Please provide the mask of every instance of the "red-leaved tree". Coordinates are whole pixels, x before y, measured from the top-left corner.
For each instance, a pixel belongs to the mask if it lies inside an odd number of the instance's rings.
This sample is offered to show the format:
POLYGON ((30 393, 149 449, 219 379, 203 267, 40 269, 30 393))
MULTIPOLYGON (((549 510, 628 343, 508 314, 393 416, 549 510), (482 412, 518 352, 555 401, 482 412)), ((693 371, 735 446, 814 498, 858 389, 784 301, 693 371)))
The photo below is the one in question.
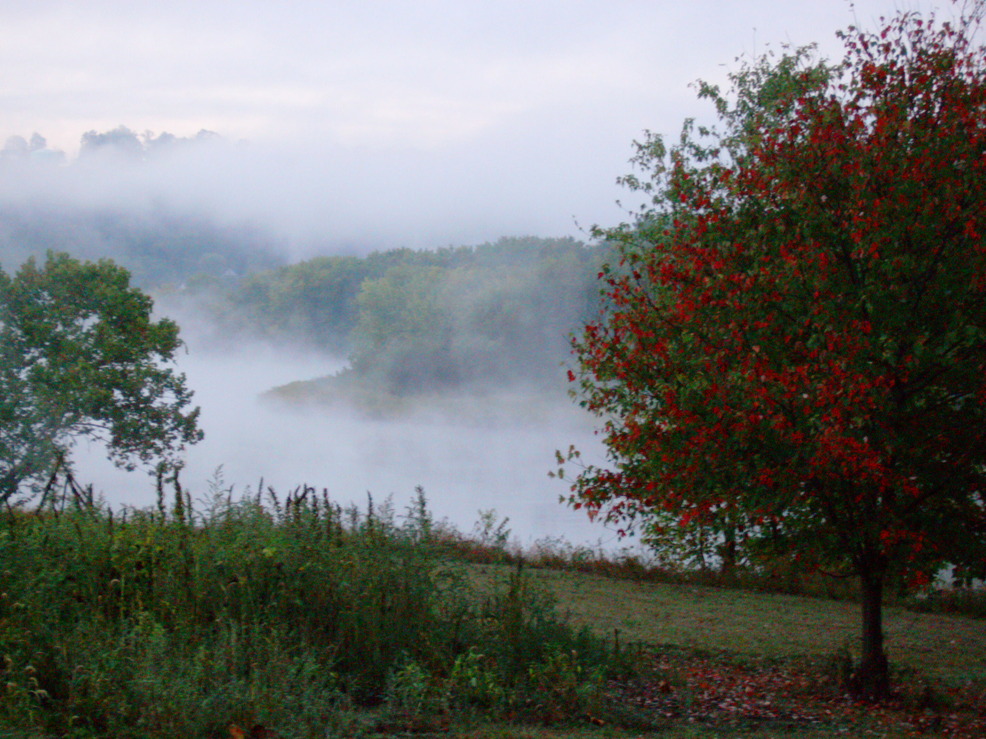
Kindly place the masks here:
POLYGON ((633 223, 598 233, 620 246, 621 260, 601 274, 609 300, 609 311, 576 339, 577 370, 570 375, 585 407, 602 417, 609 464, 581 468, 569 502, 624 526, 629 520, 656 544, 683 531, 700 532, 721 542, 723 557, 767 548, 811 567, 841 567, 861 582, 862 648, 853 683, 859 693, 878 697, 889 688, 880 609, 887 582, 919 584, 948 563, 962 576, 982 575, 986 556, 986 62, 968 21, 952 25, 901 13, 876 34, 851 28, 843 36, 846 57, 836 67, 816 60, 809 49, 761 59, 735 73, 730 97, 705 84, 699 92, 717 105, 718 128, 706 130, 687 125, 680 141, 669 149, 653 134, 638 146, 636 162, 647 176, 625 178, 625 184, 650 199, 633 223))

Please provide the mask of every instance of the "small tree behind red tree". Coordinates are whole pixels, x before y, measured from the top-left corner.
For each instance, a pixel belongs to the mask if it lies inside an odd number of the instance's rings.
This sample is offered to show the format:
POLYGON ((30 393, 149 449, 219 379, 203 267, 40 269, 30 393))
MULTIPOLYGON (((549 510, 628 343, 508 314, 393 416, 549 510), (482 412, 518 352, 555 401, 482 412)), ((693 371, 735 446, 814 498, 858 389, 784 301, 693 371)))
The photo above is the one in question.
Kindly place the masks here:
POLYGON ((659 136, 649 135, 635 157, 647 178, 625 177, 625 184, 651 199, 633 223, 597 234, 620 245, 621 262, 603 271, 610 310, 574 341, 581 404, 603 418, 610 465, 585 467, 573 484, 570 503, 615 522, 635 521, 656 544, 680 531, 703 531, 731 547, 787 553, 805 566, 841 567, 860 579, 863 645, 853 684, 858 693, 879 697, 889 688, 880 609, 887 582, 920 583, 947 563, 963 576, 982 575, 986 556, 986 119, 986 67, 983 48, 973 46, 970 23, 949 24, 902 13, 877 34, 850 28, 843 36, 846 58, 836 67, 814 60, 810 50, 764 58, 733 75, 733 102, 708 85, 699 90, 717 105, 718 129, 696 131, 689 123, 679 143, 667 150, 659 136))

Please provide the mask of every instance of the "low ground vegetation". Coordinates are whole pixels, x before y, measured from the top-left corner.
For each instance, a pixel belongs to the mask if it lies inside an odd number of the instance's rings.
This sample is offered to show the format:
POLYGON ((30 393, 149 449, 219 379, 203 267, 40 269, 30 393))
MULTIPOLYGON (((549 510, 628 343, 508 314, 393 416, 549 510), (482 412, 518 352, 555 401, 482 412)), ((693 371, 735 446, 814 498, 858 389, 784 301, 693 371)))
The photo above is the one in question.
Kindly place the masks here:
MULTIPOLYGON (((7 509, 0 520, 0 679, 0 737, 325 737, 427 735, 476 737, 628 737, 659 730, 665 736, 708 737, 740 731, 753 736, 822 737, 833 733, 908 736, 917 731, 981 737, 986 726, 986 653, 979 620, 890 608, 896 691, 892 698, 875 706, 852 701, 843 691, 854 629, 851 604, 829 599, 753 592, 652 566, 640 560, 545 541, 524 553, 510 547, 508 530, 490 510, 468 537, 431 518, 422 492, 409 510, 398 512, 388 503, 341 509, 326 494, 304 486, 283 497, 270 490, 235 500, 223 489, 197 502, 177 485, 151 510, 109 511, 76 486, 47 497, 41 510, 7 509)), ((754 585, 751 575, 734 576, 730 584, 754 585)))
POLYGON ((451 712, 492 711, 517 717, 552 719, 586 712, 616 663, 612 648, 585 629, 578 629, 558 618, 545 592, 537 592, 518 568, 479 582, 462 563, 448 557, 423 502, 400 517, 388 505, 343 509, 311 488, 300 488, 284 499, 272 492, 234 502, 220 493, 199 505, 179 488, 155 509, 110 512, 73 490, 73 502, 36 511, 7 510, 0 526, 0 646, 5 693, 0 708, 0 726, 32 736, 226 737, 243 727, 265 726, 288 738, 361 733, 357 718, 372 708, 375 726, 434 728, 445 724, 451 712))

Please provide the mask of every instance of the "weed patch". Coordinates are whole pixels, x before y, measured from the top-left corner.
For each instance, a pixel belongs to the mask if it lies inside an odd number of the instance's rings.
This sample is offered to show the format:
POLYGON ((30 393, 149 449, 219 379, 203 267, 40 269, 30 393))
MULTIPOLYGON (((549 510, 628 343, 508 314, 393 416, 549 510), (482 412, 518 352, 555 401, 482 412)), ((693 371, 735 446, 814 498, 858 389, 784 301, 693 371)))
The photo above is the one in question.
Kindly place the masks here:
POLYGON ((300 488, 282 499, 269 489, 264 496, 235 501, 219 495, 200 511, 178 489, 174 504, 116 515, 95 505, 72 505, 42 514, 9 511, 0 522, 0 650, 6 658, 0 674, 7 693, 0 707, 0 726, 52 735, 134 737, 229 736, 228 727, 263 726, 285 737, 321 736, 347 710, 384 705, 387 722, 411 727, 428 724, 451 706, 485 701, 490 709, 553 716, 563 699, 573 706, 590 692, 580 684, 593 680, 587 663, 606 663, 606 646, 599 640, 566 624, 522 571, 512 570, 479 588, 451 561, 422 495, 399 523, 389 504, 343 509, 311 488, 300 488), (474 680, 477 654, 502 692, 483 691, 474 680), (560 695, 551 670, 564 672, 569 684, 560 695))

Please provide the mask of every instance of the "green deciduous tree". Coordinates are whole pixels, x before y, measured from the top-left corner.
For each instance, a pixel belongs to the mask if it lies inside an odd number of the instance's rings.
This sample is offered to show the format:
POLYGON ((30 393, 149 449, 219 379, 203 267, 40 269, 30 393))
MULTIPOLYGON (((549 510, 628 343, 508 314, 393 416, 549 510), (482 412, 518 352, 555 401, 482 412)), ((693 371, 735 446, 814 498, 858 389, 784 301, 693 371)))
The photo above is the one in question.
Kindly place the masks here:
POLYGON ((186 389, 184 376, 166 366, 181 345, 177 324, 165 319, 151 320, 152 299, 129 285, 130 273, 109 261, 80 262, 64 254, 50 253, 41 267, 31 258, 12 277, 0 269, 0 502, 33 488, 65 460, 74 438, 85 436, 105 441, 111 458, 119 465, 132 470, 138 462, 172 462, 183 446, 203 437, 197 426, 198 409, 189 409, 191 392, 186 389))
POLYGON ((649 176, 625 181, 651 200, 633 223, 600 234, 621 244, 622 261, 603 271, 610 310, 575 341, 579 369, 571 375, 586 407, 606 419, 604 434, 611 465, 584 468, 573 486, 571 503, 614 521, 634 519, 655 544, 693 530, 750 553, 766 546, 807 566, 841 568, 861 581, 862 654, 853 685, 862 694, 881 695, 889 685, 880 607, 887 582, 920 583, 948 562, 965 574, 982 576, 986 552, 986 62, 968 24, 948 25, 903 13, 874 35, 853 28, 843 35, 846 56, 839 66, 827 66, 803 51, 757 61, 734 75, 730 99, 706 85, 699 92, 717 105, 718 129, 685 128, 681 141, 668 149, 653 135, 639 146, 638 163, 649 176))

